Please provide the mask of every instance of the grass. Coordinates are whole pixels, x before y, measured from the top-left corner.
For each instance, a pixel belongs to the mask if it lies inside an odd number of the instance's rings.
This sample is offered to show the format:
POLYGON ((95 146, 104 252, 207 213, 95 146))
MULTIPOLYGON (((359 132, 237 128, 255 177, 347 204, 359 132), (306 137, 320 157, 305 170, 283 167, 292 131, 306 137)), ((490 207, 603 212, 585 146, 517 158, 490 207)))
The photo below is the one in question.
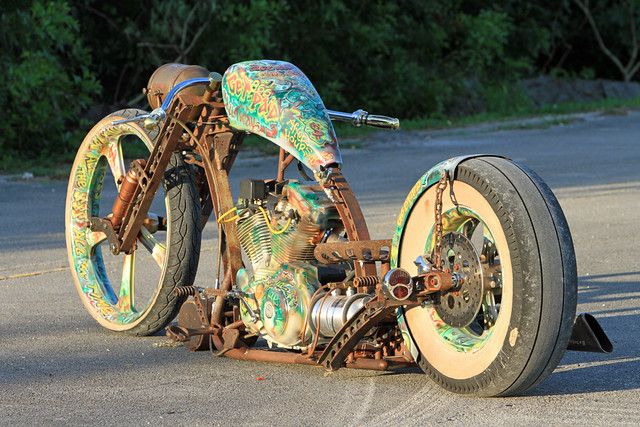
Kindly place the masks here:
POLYGON ((604 114, 623 114, 627 111, 640 109, 640 97, 629 99, 608 99, 590 102, 571 102, 559 104, 551 104, 540 107, 533 107, 517 109, 512 111, 494 112, 490 112, 450 119, 435 119, 431 118, 421 119, 410 119, 401 122, 401 128, 405 130, 434 129, 441 129, 463 127, 475 125, 488 122, 497 122, 515 119, 523 119, 536 117, 546 115, 561 115, 585 112, 600 112, 604 114))
POLYGON ((240 149, 245 151, 248 150, 260 152, 260 153, 270 155, 276 155, 279 151, 279 146, 276 145, 265 139, 255 135, 252 134, 245 136, 240 149))
POLYGON ((31 173, 35 177, 42 177, 52 179, 68 179, 71 168, 72 160, 31 159, 17 160, 11 157, 6 156, 0 159, 0 174, 15 175, 15 179, 20 179, 23 173, 31 173))
MULTIPOLYGON (((21 179, 22 174, 27 172, 33 174, 34 177, 43 177, 51 179, 68 179, 75 154, 74 151, 69 153, 62 153, 56 156, 48 156, 40 158, 18 160, 14 157, 6 155, 0 158, 0 174, 14 175, 14 179, 21 179)), ((132 136, 127 136, 129 139, 127 143, 123 145, 125 149, 123 154, 127 164, 130 163, 128 159, 145 158, 149 156, 149 151, 140 140, 132 136)))
MULTIPOLYGON (((598 112, 609 115, 618 115, 625 114, 630 110, 640 110, 640 97, 629 99, 609 99, 590 102, 573 102, 547 105, 540 107, 520 107, 512 110, 497 112, 488 112, 465 116, 450 118, 429 118, 401 120, 401 129, 406 131, 430 129, 435 130, 455 128, 462 128, 487 123, 497 122, 496 130, 516 130, 539 129, 560 125, 571 124, 576 119, 568 118, 553 118, 537 123, 519 123, 500 125, 498 123, 512 120, 533 118, 548 115, 562 115, 586 112, 598 112)), ((361 139, 377 129, 372 128, 356 128, 341 123, 334 126, 340 139, 361 139)))
POLYGON ((568 125, 577 121, 579 119, 571 117, 565 118, 555 118, 548 120, 532 122, 520 122, 500 124, 495 127, 495 130, 503 131, 508 130, 522 130, 545 129, 556 126, 561 126, 568 125))
MULTIPOLYGON (((360 148, 363 144, 359 137, 367 134, 370 129, 356 128, 343 123, 335 123, 334 126, 340 142, 340 147, 343 149, 355 149, 360 148)), ((245 150, 257 151, 263 154, 274 155, 279 152, 279 146, 276 145, 265 139, 255 135, 251 134, 246 136, 241 146, 241 150, 245 150)))
MULTIPOLYGON (((576 119, 563 117, 550 118, 541 122, 529 123, 511 123, 499 124, 510 120, 531 118, 548 115, 554 116, 585 112, 598 112, 609 115, 616 115, 625 114, 630 110, 640 110, 640 97, 631 99, 624 100, 618 99, 609 99, 590 102, 575 102, 546 105, 538 108, 521 105, 511 110, 496 112, 489 112, 466 116, 450 118, 435 118, 409 119, 401 121, 401 129, 407 131, 413 130, 462 128, 487 123, 496 123, 495 130, 516 130, 539 129, 572 123, 576 119)), ((0 174, 15 174, 19 176, 24 172, 29 171, 36 177, 45 177, 53 179, 67 179, 70 171, 71 162, 63 158, 53 161, 49 158, 21 160, 20 161, 6 156, 0 159, 0 174)), ((364 140, 371 132, 375 132, 376 128, 356 128, 344 123, 335 123, 335 128, 342 148, 359 148, 364 144, 364 140)), ((278 153, 279 147, 262 138, 252 135, 248 135, 242 145, 243 150, 257 151, 266 155, 274 155, 278 153)))

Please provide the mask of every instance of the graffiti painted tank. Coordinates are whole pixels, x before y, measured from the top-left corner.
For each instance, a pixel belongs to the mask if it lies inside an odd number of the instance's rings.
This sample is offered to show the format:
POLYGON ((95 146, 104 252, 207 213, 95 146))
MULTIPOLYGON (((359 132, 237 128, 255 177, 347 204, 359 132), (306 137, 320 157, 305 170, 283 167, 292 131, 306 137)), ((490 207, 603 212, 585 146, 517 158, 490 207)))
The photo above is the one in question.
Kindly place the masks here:
POLYGON ((222 93, 230 123, 233 128, 250 132, 263 137, 277 144, 314 171, 318 171, 321 167, 342 162, 334 129, 319 95, 307 77, 294 65, 281 61, 261 60, 244 62, 232 65, 224 74, 222 84, 222 93))

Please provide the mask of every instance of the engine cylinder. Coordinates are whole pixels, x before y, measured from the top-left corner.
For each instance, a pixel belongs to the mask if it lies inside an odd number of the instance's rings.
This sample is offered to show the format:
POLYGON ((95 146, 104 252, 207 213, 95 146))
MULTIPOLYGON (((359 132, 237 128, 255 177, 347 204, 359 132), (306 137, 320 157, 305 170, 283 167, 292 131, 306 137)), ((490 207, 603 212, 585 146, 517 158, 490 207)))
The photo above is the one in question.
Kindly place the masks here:
POLYGON ((315 260, 313 239, 322 230, 318 225, 313 223, 306 218, 302 218, 295 227, 290 227, 290 231, 282 234, 273 236, 273 256, 276 262, 283 264, 293 261, 308 261, 315 260))
POLYGON ((263 216, 258 214, 254 214, 238 220, 238 236, 240 243, 250 260, 254 271, 269 265, 271 259, 272 249, 272 245, 271 241, 272 237, 265 220, 263 216))

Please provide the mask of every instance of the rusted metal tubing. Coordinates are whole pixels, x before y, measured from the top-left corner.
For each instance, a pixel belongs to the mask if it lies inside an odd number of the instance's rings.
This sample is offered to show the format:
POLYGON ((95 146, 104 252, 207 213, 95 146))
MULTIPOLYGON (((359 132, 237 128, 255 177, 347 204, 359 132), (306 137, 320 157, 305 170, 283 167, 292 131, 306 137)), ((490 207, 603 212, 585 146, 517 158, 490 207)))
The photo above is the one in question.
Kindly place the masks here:
POLYGON ((388 262, 382 262, 380 268, 380 275, 383 277, 390 269, 390 263, 388 262))
POLYGON ((347 368, 356 369, 362 369, 383 371, 387 370, 388 366, 388 362, 383 359, 358 358, 351 362, 347 361, 346 366, 347 368))
MULTIPOLYGON (((327 178, 322 180, 321 184, 336 203, 336 208, 344 225, 349 241, 366 241, 370 240, 370 234, 362 211, 358 201, 339 168, 332 168, 331 172, 327 178)), ((361 264, 355 263, 355 274, 357 278, 364 275, 376 275, 377 273, 375 262, 366 261, 361 264)))
POLYGON ((278 164, 277 180, 280 181, 284 180, 284 175, 285 171, 289 165, 295 158, 291 154, 287 154, 285 150, 281 148, 280 150, 278 164))
POLYGON ((283 167, 286 169, 295 158, 293 155, 290 154, 286 156, 283 162, 283 167))
MULTIPOLYGON (((292 353, 277 352, 271 351, 241 348, 239 349, 232 349, 224 353, 224 356, 239 360, 279 363, 294 364, 300 364, 320 366, 316 361, 300 354, 292 353)), ((385 371, 388 367, 388 362, 382 359, 369 359, 361 358, 356 359, 352 362, 347 362, 345 367, 353 369, 363 369, 385 371)))
MULTIPOLYGON (((224 304, 225 298, 216 298, 213 307, 211 317, 211 322, 217 324, 221 324, 224 313, 224 304)), ((226 291, 230 291, 232 282, 231 273, 231 269, 227 269, 225 273, 224 277, 219 290, 226 291)), ((226 226, 229 223, 225 223, 226 226)))
POLYGON ((235 348, 237 349, 232 349, 224 353, 225 356, 233 359, 254 361, 278 363, 297 364, 318 365, 315 361, 300 354, 251 349, 241 348, 235 348))
POLYGON ((277 181, 280 181, 284 180, 284 175, 285 167, 283 167, 283 163, 285 159, 286 153, 286 151, 282 148, 280 148, 279 153, 278 166, 277 177, 277 181))
POLYGON ((389 365, 411 365, 415 363, 413 359, 411 357, 407 356, 389 356, 384 359, 388 362, 389 365))

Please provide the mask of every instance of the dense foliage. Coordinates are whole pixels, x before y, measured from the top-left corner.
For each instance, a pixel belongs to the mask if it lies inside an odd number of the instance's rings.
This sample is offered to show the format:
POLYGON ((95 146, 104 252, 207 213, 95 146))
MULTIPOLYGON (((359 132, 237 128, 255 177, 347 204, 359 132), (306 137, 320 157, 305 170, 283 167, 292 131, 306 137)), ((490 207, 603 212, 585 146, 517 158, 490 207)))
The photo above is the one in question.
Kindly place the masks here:
POLYGON ((73 150, 77 144, 79 118, 81 113, 99 99, 100 85, 91 69, 91 56, 84 43, 78 22, 72 15, 70 6, 63 2, 34 2, 28 8, 4 9, 0 17, 0 82, 0 106, 2 113, 0 124, 0 158, 8 159, 19 153, 44 157, 55 151, 62 152, 73 150))
POLYGON ((512 109, 521 98, 513 82, 540 73, 573 76, 631 79, 638 44, 634 28, 640 21, 636 1, 602 0, 589 4, 588 0, 495 0, 401 0, 397 1, 281 0, 244 0, 229 2, 210 0, 144 0, 133 2, 107 2, 96 0, 35 0, 16 2, 2 0, 0 11, 0 106, 5 113, 0 125, 0 157, 68 155, 79 141, 78 132, 84 130, 81 118, 94 120, 95 116, 126 104, 145 103, 140 91, 157 65, 168 62, 196 63, 221 72, 236 61, 264 58, 291 60, 309 75, 330 108, 351 110, 359 107, 403 117, 436 117, 512 109), (612 55, 629 68, 626 74, 615 64, 612 55))

